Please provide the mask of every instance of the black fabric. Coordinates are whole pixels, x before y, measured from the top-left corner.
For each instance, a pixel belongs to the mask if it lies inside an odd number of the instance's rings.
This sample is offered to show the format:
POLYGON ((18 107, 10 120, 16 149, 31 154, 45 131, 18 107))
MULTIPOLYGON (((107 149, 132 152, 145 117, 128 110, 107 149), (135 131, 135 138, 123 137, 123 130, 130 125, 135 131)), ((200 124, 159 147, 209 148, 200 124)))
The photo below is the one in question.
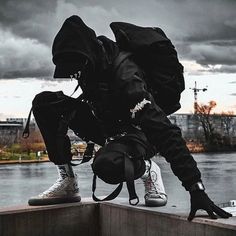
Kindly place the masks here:
MULTIPOLYGON (((104 146, 97 152, 92 165, 92 168, 95 176, 97 176, 105 182, 109 184, 119 184, 115 191, 108 196, 104 200, 109 200, 113 199, 118 195, 121 190, 121 183, 126 182, 129 195, 129 201, 132 206, 138 204, 139 200, 135 190, 134 180, 140 178, 144 174, 145 170, 145 164, 144 159, 146 159, 148 153, 147 151, 148 147, 147 140, 144 134, 140 131, 136 129, 132 129, 133 133, 124 134, 114 139, 104 146)), ((95 196, 96 182, 96 177, 94 177, 93 184, 93 200, 102 201, 95 196)))
POLYGON ((134 51, 138 49, 143 47, 147 47, 157 42, 170 42, 170 41, 166 36, 165 34, 160 28, 156 27, 142 27, 132 24, 124 22, 111 22, 110 26, 116 38, 119 47, 127 51, 131 50, 134 51))
POLYGON ((214 204, 214 203, 208 196, 204 191, 198 190, 199 191, 190 192, 191 200, 191 210, 187 220, 191 221, 194 218, 197 211, 198 210, 200 209, 205 210, 212 219, 217 219, 217 215, 223 218, 228 218, 232 216, 233 215, 223 210, 214 204))
MULTIPOLYGON (((183 185, 187 190, 192 184, 201 180, 201 175, 193 158, 189 152, 183 139, 179 128, 172 124, 166 116, 166 112, 158 105, 152 95, 152 92, 147 82, 147 76, 143 71, 131 57, 126 58, 119 66, 119 68, 114 68, 112 63, 107 63, 111 60, 104 60, 109 57, 113 62, 119 51, 115 42, 108 40, 106 42, 102 36, 93 45, 94 33, 86 27, 82 28, 81 33, 73 21, 72 28, 73 33, 69 31, 68 35, 73 36, 75 32, 82 36, 82 39, 88 39, 84 44, 79 42, 73 37, 65 37, 65 48, 67 48, 67 43, 75 45, 75 51, 79 51, 83 50, 88 58, 95 63, 95 72, 85 78, 84 89, 89 90, 90 96, 84 96, 83 102, 72 98, 56 102, 53 107, 47 106, 41 106, 41 99, 47 102, 56 99, 52 94, 52 98, 43 96, 47 94, 41 94, 36 96, 34 111, 35 118, 43 136, 48 152, 50 160, 57 164, 63 164, 71 161, 70 144, 67 136, 64 137, 64 157, 62 160, 58 152, 56 144, 56 137, 58 126, 61 116, 76 110, 74 117, 70 122, 69 126, 78 136, 87 140, 91 140, 101 145, 104 145, 106 138, 125 131, 127 127, 134 126, 139 127, 145 135, 149 143, 156 148, 156 152, 160 152, 170 164, 174 173, 181 181, 183 185), (134 118, 131 117, 131 110, 140 102, 145 99, 152 102, 147 104, 135 114, 134 118), (100 81, 107 86, 100 86, 106 89, 96 89, 100 81), (97 49, 97 42, 100 44, 97 49)), ((76 17, 79 25, 83 25, 80 18, 76 17)), ((58 38, 62 37, 62 42, 64 42, 63 34, 59 34, 58 38)), ((63 50, 63 43, 60 49, 63 50)), ((113 174, 111 170, 107 172, 113 174)))
MULTIPOLYGON (((79 79, 81 76, 81 71, 84 70, 85 65, 86 63, 86 59, 82 60, 80 61, 82 62, 66 62, 68 63, 62 62, 58 63, 56 67, 55 68, 54 74, 54 78, 74 78, 79 79)), ((64 58, 66 58, 65 56, 64 58)))
POLYGON ((84 65, 86 57, 89 61, 90 69, 94 71, 97 61, 98 56, 100 53, 100 46, 97 40, 95 32, 83 22, 81 18, 75 15, 73 15, 65 20, 61 28, 57 34, 54 40, 52 48, 53 61, 56 66, 54 77, 57 78, 70 78, 70 75, 76 73, 80 69, 80 65, 84 65), (65 68, 64 65, 68 65, 65 68))
POLYGON ((73 119, 70 120, 68 125, 78 136, 87 141, 91 140, 96 143, 102 145, 105 143, 105 139, 104 134, 102 131, 101 125, 98 121, 94 116, 88 104, 79 100, 69 97, 65 95, 61 91, 57 92, 43 92, 35 96, 33 103, 33 112, 38 126, 44 139, 45 143, 48 153, 49 159, 53 162, 58 165, 68 163, 71 161, 72 156, 70 148, 71 145, 68 137, 65 133, 61 138, 61 142, 63 143, 58 150, 58 140, 57 138, 59 127, 61 124, 62 118, 67 116, 74 112, 73 119))
POLYGON ((152 95, 148 90, 148 88, 143 78, 144 76, 142 72, 135 62, 128 56, 120 65, 116 72, 116 75, 113 82, 113 86, 116 88, 114 92, 117 97, 116 102, 114 105, 117 113, 126 114, 126 117, 131 116, 130 109, 135 108, 133 107, 144 99, 146 99, 152 103, 147 104, 135 114, 135 118, 131 118, 130 122, 137 126, 139 126, 146 136, 149 142, 156 147, 157 150, 171 165, 172 170, 176 176, 180 179, 183 185, 187 190, 193 184, 201 180, 201 175, 196 163, 191 155, 181 134, 181 130, 175 125, 170 122, 165 113, 156 103, 152 95))
POLYGON ((142 27, 127 23, 121 22, 112 22, 110 25, 116 38, 117 43, 122 50, 134 53, 133 54, 133 60, 146 72, 146 83, 156 102, 164 111, 168 115, 176 111, 180 108, 180 95, 184 88, 183 66, 179 63, 176 50, 171 42, 160 28, 155 27, 142 27))
POLYGON ((143 159, 137 157, 131 158, 130 154, 137 151, 135 150, 133 151, 134 148, 128 145, 129 144, 124 144, 117 141, 113 141, 103 147, 97 152, 92 165, 93 172, 101 179, 105 182, 109 184, 117 184, 126 181, 125 174, 124 164, 124 160, 126 155, 130 156, 132 163, 133 161, 134 169, 134 179, 136 179, 142 176, 144 172, 145 168, 143 159))

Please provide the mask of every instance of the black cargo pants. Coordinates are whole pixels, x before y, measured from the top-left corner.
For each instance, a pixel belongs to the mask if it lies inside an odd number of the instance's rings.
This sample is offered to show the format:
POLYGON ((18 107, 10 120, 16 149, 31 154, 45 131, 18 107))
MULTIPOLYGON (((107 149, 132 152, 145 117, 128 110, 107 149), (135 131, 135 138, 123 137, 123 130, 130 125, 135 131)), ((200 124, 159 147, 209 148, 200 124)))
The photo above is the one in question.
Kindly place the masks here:
POLYGON ((56 92, 52 92, 46 91, 36 95, 32 103, 34 117, 40 130, 44 140, 48 153, 49 159, 57 165, 61 164, 65 164, 70 162, 72 158, 70 141, 67 135, 67 129, 68 127, 73 130, 75 134, 86 141, 90 140, 100 145, 103 145, 105 141, 105 137, 102 131, 101 126, 99 122, 92 113, 88 103, 72 98, 68 96, 64 95, 62 91, 56 92))

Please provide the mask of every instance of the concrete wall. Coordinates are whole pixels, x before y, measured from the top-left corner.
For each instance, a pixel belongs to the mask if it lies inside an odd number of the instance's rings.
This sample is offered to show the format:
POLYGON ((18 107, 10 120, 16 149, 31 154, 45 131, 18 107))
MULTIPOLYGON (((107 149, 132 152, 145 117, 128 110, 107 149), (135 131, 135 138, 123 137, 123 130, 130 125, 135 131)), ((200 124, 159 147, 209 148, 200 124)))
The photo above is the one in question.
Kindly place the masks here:
POLYGON ((99 217, 100 215, 100 222, 101 236, 172 236, 236 236, 236 217, 227 220, 223 219, 218 219, 217 221, 204 218, 195 218, 192 223, 187 221, 187 214, 173 212, 172 214, 170 208, 163 207, 159 208, 163 212, 159 212, 156 207, 152 209, 145 207, 131 207, 127 205, 120 205, 109 203, 104 203, 100 205, 99 217))
POLYGON ((192 223, 187 221, 187 212, 180 213, 178 209, 167 206, 158 208, 148 208, 141 204, 136 207, 129 206, 127 202, 119 202, 117 201, 100 203, 88 202, 70 204, 66 204, 38 207, 32 207, 26 206, 10 209, 0 210, 0 236, 90 236, 202 236, 236 236, 236 216, 227 220, 223 219, 211 220, 207 217, 195 218, 192 223))
POLYGON ((48 207, 26 207, 10 210, 0 211, 0 236, 98 236, 98 205, 94 203, 87 203, 79 204, 68 204, 56 205, 48 207))

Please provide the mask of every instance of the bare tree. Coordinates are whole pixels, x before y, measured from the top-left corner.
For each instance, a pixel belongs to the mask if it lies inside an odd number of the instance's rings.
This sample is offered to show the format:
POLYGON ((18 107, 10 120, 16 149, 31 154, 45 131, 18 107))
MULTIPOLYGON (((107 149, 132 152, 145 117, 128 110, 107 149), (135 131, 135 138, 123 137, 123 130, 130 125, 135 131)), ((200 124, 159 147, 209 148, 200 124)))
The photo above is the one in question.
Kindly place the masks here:
POLYGON ((226 134, 229 138, 231 133, 230 132, 232 128, 233 117, 234 113, 233 111, 229 111, 227 112, 222 112, 221 115, 221 121, 226 132, 226 134))
POLYGON ((21 150, 21 151, 26 152, 29 154, 33 151, 34 152, 42 150, 45 150, 45 147, 43 139, 41 135, 40 131, 31 131, 30 135, 29 137, 25 139, 26 138, 21 138, 20 142, 21 150))
POLYGON ((202 126, 204 133, 206 143, 213 143, 213 142, 215 135, 214 130, 213 123, 211 115, 212 111, 216 106, 217 105, 215 101, 211 101, 208 103, 209 105, 200 104, 202 105, 197 104, 197 110, 196 114, 198 117, 202 126))

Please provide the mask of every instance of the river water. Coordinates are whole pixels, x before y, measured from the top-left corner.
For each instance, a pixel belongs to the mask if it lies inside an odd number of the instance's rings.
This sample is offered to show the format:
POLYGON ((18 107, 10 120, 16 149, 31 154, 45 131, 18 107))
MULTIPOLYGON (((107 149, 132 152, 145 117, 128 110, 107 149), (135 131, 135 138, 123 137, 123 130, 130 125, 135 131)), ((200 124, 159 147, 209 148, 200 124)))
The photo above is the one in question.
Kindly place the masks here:
MULTIPOLYGON (((48 188, 57 178, 57 172, 54 165, 51 163, 38 163, 34 164, 18 164, 0 165, 0 208, 2 207, 27 204, 27 201, 30 196, 34 196, 48 188)), ((236 198, 236 153, 220 153, 214 154, 194 154, 194 158, 197 162, 198 166, 202 173, 202 178, 208 194, 215 203, 222 203, 236 198)), ((154 159, 161 168, 163 180, 168 196, 168 204, 175 206, 180 206, 183 208, 189 208, 189 195, 181 185, 181 182, 173 174, 168 163, 166 162, 164 158, 156 157, 154 159)), ((92 173, 90 163, 75 167, 75 170, 78 175, 79 186, 82 198, 91 197, 92 173)), ((109 194, 115 186, 105 184, 101 181, 97 181, 97 195, 99 196, 109 194)), ((136 190, 141 200, 143 199, 144 191, 143 183, 139 179, 136 182, 136 190)), ((120 194, 120 197, 128 197, 127 190, 125 186, 120 194)))

